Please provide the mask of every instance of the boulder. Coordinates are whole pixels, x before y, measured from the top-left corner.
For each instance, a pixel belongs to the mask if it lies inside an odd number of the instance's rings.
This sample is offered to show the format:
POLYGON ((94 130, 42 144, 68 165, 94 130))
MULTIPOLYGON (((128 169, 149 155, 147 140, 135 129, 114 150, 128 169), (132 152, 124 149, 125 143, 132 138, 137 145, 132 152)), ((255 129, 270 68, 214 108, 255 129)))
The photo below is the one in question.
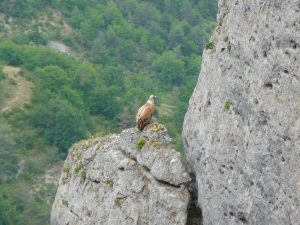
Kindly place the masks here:
POLYGON ((119 135, 115 134, 100 138, 95 138, 79 142, 71 148, 63 167, 59 185, 52 209, 51 220, 51 225, 64 225, 68 224, 77 225, 97 224, 118 225, 141 225, 145 224, 162 225, 185 225, 187 218, 187 207, 189 200, 189 195, 186 185, 190 178, 184 170, 180 160, 180 155, 171 146, 171 141, 164 126, 156 123, 150 125, 142 132, 135 128, 125 130, 119 135))

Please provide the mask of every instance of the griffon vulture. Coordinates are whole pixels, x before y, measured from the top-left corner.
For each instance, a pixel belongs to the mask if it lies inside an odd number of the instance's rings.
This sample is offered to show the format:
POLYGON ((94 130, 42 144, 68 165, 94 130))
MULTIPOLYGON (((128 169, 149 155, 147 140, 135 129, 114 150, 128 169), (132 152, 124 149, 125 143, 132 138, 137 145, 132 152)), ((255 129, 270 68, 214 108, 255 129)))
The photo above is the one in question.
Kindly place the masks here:
POLYGON ((151 119, 155 109, 154 100, 157 97, 153 95, 150 95, 149 99, 147 101, 138 111, 136 118, 136 123, 139 130, 142 131, 151 121, 151 119))

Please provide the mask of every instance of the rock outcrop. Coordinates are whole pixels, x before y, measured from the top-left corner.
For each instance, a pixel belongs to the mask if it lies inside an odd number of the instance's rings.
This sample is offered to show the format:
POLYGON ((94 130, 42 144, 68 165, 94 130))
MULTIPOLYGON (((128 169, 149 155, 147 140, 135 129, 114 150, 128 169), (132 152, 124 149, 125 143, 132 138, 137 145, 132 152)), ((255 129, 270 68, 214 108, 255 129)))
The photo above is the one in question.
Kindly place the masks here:
POLYGON ((142 225, 146 224, 161 225, 185 225, 187 217, 187 207, 189 200, 189 194, 185 185, 190 179, 181 162, 179 153, 171 148, 171 141, 164 126, 157 123, 147 126, 142 133, 135 128, 125 130, 119 135, 111 135, 101 138, 96 138, 82 141, 73 146, 70 150, 64 165, 58 189, 52 210, 51 219, 51 225, 87 225, 91 224, 108 225, 142 225))
POLYGON ((237 224, 266 225, 300 225, 300 4, 298 0, 220 0, 218 18, 219 24, 204 52, 202 68, 197 85, 190 100, 183 127, 183 136, 189 169, 194 175, 198 198, 197 202, 202 211, 203 225, 233 225, 237 224))

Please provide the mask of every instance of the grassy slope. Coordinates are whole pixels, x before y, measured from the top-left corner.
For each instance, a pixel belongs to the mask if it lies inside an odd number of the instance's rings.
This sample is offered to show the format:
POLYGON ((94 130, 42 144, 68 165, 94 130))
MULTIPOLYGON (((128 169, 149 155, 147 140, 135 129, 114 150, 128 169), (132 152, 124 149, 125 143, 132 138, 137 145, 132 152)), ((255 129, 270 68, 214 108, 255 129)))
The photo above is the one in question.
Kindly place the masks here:
POLYGON ((31 98, 32 92, 33 83, 27 80, 23 77, 20 74, 21 68, 17 67, 8 66, 4 66, 2 70, 2 71, 5 75, 5 79, 2 81, 3 89, 1 93, 3 95, 0 97, 2 100, 2 102, 0 102, 0 108, 1 112, 7 112, 12 111, 15 107, 21 108, 25 105, 29 103, 31 98))

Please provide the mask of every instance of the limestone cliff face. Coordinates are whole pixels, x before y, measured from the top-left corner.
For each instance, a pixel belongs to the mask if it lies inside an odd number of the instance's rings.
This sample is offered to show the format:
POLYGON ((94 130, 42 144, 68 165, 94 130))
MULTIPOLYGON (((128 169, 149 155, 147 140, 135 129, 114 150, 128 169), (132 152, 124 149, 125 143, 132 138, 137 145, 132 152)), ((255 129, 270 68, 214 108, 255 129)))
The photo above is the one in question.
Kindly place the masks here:
POLYGON ((184 145, 190 170, 195 175, 198 198, 198 204, 202 211, 203 225, 233 225, 238 224, 267 225, 300 224, 300 4, 299 0, 220 0, 218 17, 219 25, 211 38, 211 42, 204 51, 202 68, 197 85, 190 100, 184 123, 183 132, 184 145))
POLYGON ((174 225, 185 225, 187 217, 187 207, 189 200, 189 194, 185 185, 190 179, 181 162, 179 153, 170 147, 170 139, 164 126, 159 123, 150 124, 142 133, 135 128, 125 130, 119 135, 114 135, 82 141, 73 146, 69 153, 64 165, 58 189, 51 213, 51 225, 87 225, 91 224, 102 225, 174 225))

